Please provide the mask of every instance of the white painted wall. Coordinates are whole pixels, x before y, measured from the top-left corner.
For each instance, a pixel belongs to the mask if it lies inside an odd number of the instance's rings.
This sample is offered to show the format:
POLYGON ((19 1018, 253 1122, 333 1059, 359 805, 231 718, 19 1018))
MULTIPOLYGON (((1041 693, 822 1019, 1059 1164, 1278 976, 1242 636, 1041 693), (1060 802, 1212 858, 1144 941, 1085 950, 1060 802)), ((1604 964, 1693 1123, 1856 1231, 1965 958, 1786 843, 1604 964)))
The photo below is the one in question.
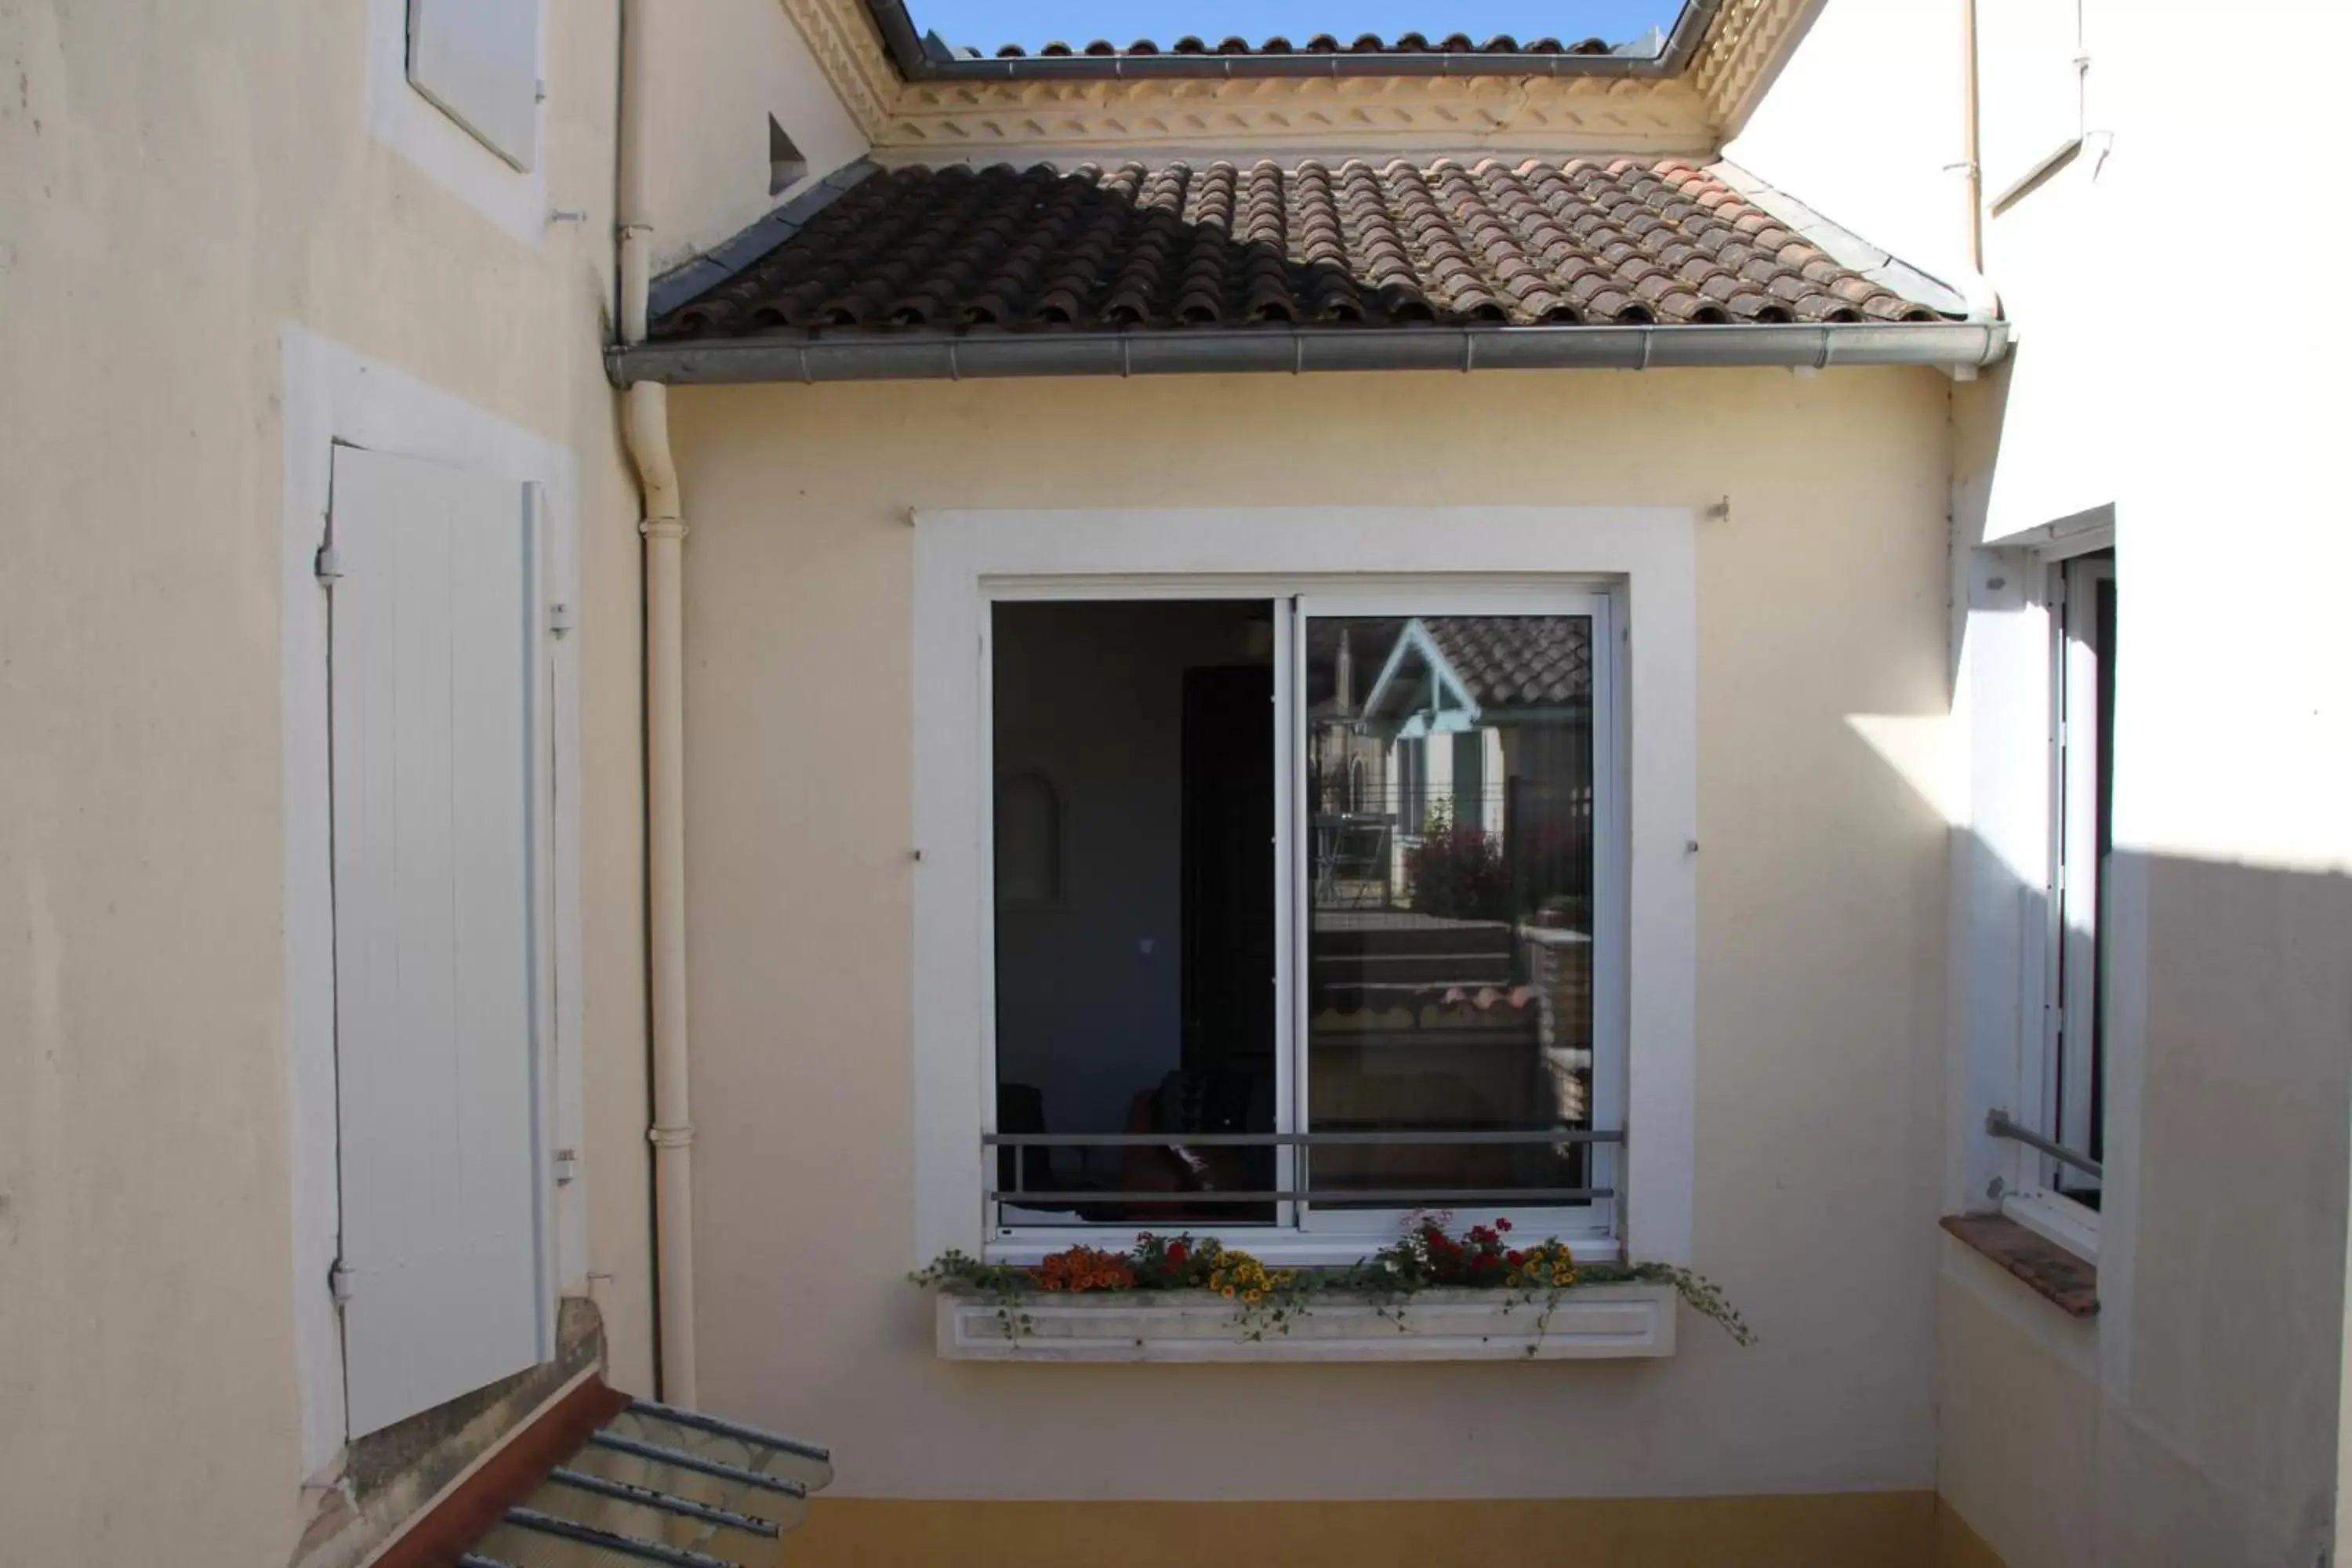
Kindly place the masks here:
MULTIPOLYGON (((2316 300, 2333 285, 2326 268, 2294 287, 2265 236, 2291 229, 2298 255, 2340 253, 2348 220, 2308 183, 2308 153, 2341 140, 2330 73, 2352 42, 2343 7, 2276 1, 2231 8, 2090 0, 2033 15, 1989 0, 1983 86, 1989 203, 2052 136, 2081 135, 2075 157, 1985 224, 1986 268, 2020 333, 2011 363, 1956 397, 1956 701, 1973 724, 2008 725, 2027 716, 2004 696, 2040 652, 2018 603, 2020 552, 1984 549, 2112 513, 2122 595, 2116 814, 2118 846, 2107 1211, 2100 1234, 2101 1315, 2053 1356, 2052 1331, 2003 1278, 1955 1251, 1946 1261, 1941 1482, 1949 1500, 2011 1563, 2312 1563, 2336 1529, 2352 986, 2340 955, 2351 946, 2352 632, 2336 602, 2352 557, 2332 455, 2347 326, 2316 300), (2053 67, 2079 18, 2079 58, 2053 67)), ((1930 269, 1959 222, 1957 4, 1832 0, 1732 155, 1930 269)), ((1992 1158, 1975 1127, 2004 1080, 2023 929, 2038 917, 2018 881, 2039 854, 2037 787, 1964 723, 1960 841, 1947 1203, 1977 1203, 1992 1158)))

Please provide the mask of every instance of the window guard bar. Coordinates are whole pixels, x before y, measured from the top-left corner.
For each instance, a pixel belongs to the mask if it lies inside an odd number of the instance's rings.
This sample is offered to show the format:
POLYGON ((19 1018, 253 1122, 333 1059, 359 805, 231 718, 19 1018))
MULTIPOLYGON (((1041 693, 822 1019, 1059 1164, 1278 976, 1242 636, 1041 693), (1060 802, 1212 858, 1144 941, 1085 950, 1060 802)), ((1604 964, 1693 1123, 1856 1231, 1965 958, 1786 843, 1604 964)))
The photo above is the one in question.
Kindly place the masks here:
POLYGON ((1267 1133, 982 1133, 984 1147, 1128 1147, 1291 1146, 1541 1144, 1624 1142, 1622 1130, 1561 1129, 1553 1131, 1271 1132, 1267 1133))
POLYGON ((1030 1207, 1044 1200, 1056 1204, 1158 1204, 1181 1208, 1203 1204, 1262 1204, 1280 1202, 1318 1202, 1326 1207, 1345 1204, 1486 1204, 1585 1202, 1614 1198, 1614 1188, 1529 1188, 1475 1189, 1369 1189, 1332 1188, 1230 1191, 1181 1189, 1036 1191, 989 1189, 984 1195, 992 1201, 1030 1207))
MULTIPOLYGON (((1280 1147, 1553 1145, 1563 1143, 1622 1143, 1622 1130, 1559 1129, 1549 1131, 1427 1131, 1264 1133, 982 1133, 983 1147, 1023 1149, 1041 1147, 1280 1147)), ((1618 1195, 1612 1187, 1368 1189, 1331 1188, 1227 1191, 1177 1189, 1130 1191, 1028 1189, 1024 1161, 1014 1160, 1012 1189, 988 1188, 987 1201, 1025 1205, 1037 1199, 1085 1203, 1265 1204, 1288 1202, 1428 1204, 1601 1202, 1618 1195)))
POLYGON ((2057 1161, 2083 1171, 2094 1177, 2105 1180, 2102 1163, 2025 1128, 2012 1120, 2005 1111, 1997 1109, 1988 1111, 1984 1129, 1990 1136, 2019 1142, 2057 1161))

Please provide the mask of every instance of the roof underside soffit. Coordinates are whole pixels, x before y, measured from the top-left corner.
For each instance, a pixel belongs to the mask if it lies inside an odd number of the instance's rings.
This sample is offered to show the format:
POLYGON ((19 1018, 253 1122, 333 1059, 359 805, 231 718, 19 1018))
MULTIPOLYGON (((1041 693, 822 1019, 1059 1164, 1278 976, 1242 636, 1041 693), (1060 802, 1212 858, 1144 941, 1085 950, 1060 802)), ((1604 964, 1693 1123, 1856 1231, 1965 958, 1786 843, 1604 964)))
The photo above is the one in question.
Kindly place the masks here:
POLYGON ((1735 132, 1801 31, 1809 0, 1721 0, 1680 74, 1660 77, 1594 75, 1307 75, 1166 78, 908 81, 894 64, 865 0, 782 0, 782 5, 882 163, 986 161, 1095 149, 1297 153, 1618 153, 1706 156, 1735 132))

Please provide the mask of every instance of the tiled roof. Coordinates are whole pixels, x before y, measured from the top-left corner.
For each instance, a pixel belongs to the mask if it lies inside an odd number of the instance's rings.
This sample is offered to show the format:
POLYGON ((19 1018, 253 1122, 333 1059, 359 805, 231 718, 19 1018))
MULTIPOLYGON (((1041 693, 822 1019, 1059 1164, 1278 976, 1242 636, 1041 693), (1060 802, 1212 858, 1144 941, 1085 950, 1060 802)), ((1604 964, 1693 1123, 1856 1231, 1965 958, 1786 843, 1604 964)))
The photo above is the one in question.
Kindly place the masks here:
POLYGON ((1428 617, 1422 624, 1479 708, 1490 710, 1521 707, 1542 707, 1587 699, 1591 693, 1590 622, 1580 616, 1522 616, 1481 617, 1428 617))
POLYGON ((1460 161, 1127 163, 1112 167, 904 167, 866 177, 737 276, 667 311, 653 324, 655 341, 982 330, 1076 331, 1276 324, 1307 327, 1937 321, 1947 318, 1837 263, 1704 168, 1678 160, 1460 161))
MULTIPOLYGON (((1549 37, 1523 41, 1501 34, 1478 41, 1461 32, 1436 38, 1416 32, 1405 32, 1390 40, 1368 32, 1347 41, 1330 34, 1318 34, 1297 43, 1279 35, 1254 44, 1237 36, 1212 42, 1195 35, 1184 37, 1165 47, 1146 38, 1121 47, 1101 38, 1076 47, 1061 42, 1048 43, 1034 52, 1036 58, 1199 55, 1431 54, 1537 54, 1609 55, 1612 47, 1598 37, 1570 43, 1549 37)), ((1017 45, 1006 45, 993 51, 997 58, 1029 58, 1031 52, 1017 45)))

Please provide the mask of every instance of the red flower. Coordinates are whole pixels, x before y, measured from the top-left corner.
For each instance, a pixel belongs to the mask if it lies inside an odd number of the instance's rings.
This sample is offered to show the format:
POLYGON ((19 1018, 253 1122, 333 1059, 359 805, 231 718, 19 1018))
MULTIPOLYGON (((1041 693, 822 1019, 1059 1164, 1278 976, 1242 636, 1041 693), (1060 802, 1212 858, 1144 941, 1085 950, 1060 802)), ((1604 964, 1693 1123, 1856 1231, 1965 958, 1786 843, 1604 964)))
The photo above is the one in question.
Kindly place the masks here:
POLYGON ((1513 1228, 1510 1221, 1506 1218, 1498 1218, 1496 1222, 1496 1227, 1498 1231, 1507 1233, 1513 1228))
POLYGON ((1188 1258, 1188 1247, 1182 1241, 1169 1244, 1165 1255, 1171 1265, 1181 1265, 1188 1258))
POLYGON ((1526 1259, 1523 1252, 1515 1248, 1506 1255, 1506 1260, 1508 1266, 1515 1268, 1521 1267, 1526 1259))

